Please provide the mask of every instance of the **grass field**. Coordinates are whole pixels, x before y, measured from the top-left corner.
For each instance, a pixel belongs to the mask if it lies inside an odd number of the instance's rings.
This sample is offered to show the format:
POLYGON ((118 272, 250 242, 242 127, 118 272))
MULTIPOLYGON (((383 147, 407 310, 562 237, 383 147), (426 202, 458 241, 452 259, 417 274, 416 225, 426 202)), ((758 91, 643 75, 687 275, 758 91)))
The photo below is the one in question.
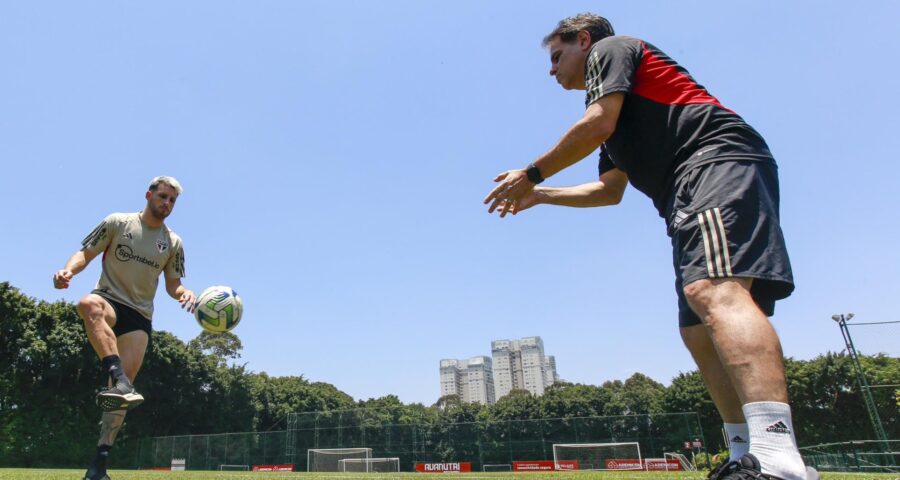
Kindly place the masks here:
MULTIPOLYGON (((358 479, 391 479, 395 478, 410 479, 414 478, 425 479, 429 478, 431 474, 409 473, 381 474, 347 473, 319 473, 313 474, 302 472, 287 473, 191 471, 179 472, 114 470, 109 472, 112 480, 168 480, 172 479, 185 480, 248 479, 264 480, 271 479, 358 479)), ((701 480, 706 478, 705 472, 683 472, 661 473, 634 472, 630 473, 590 472, 570 473, 566 472, 552 473, 474 473, 455 474, 465 480, 502 480, 517 479, 540 480, 585 480, 589 479, 612 480, 643 480, 672 479, 701 480)), ((80 480, 85 470, 11 469, 0 469, 0 480, 80 480)), ((822 473, 821 478, 825 480, 861 480, 865 479, 892 480, 900 479, 899 474, 880 474, 822 473)), ((436 475, 443 479, 445 475, 436 475)))

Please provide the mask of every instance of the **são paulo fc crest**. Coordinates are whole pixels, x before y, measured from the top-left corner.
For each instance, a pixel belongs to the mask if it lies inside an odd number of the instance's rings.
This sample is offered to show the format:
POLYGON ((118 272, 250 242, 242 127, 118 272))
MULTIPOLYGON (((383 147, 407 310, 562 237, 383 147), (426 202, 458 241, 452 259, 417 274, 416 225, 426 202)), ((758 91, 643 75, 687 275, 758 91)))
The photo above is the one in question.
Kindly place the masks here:
POLYGON ((157 239, 156 243, 159 253, 163 253, 168 250, 169 246, 168 242, 162 239, 157 239))

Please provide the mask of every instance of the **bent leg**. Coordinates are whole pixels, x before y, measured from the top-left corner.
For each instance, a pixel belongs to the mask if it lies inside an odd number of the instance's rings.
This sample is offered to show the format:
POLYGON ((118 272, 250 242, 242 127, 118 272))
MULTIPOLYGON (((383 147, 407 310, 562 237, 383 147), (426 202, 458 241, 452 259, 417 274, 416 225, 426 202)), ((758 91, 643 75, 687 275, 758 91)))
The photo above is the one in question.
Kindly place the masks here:
POLYGON ((750 290, 752 279, 744 278, 701 279, 685 286, 684 293, 690 306, 702 320, 721 363, 742 405, 742 410, 750 434, 749 459, 759 464, 753 467, 763 473, 790 480, 806 479, 807 472, 796 445, 783 365, 783 354, 777 334, 766 316, 753 299, 750 290))
POLYGON ((110 304, 101 296, 94 294, 88 294, 79 301, 76 307, 77 312, 84 322, 84 327, 90 343, 100 359, 118 354, 116 338, 112 328, 116 323, 116 313, 110 304))
POLYGON ((149 340, 148 334, 141 330, 135 330, 120 335, 117 340, 119 354, 116 359, 119 363, 122 376, 110 381, 110 387, 98 393, 98 404, 103 410, 108 412, 134 408, 142 403, 144 399, 135 389, 132 382, 140 369, 149 340))
POLYGON ((133 384, 133 382, 141 367, 149 342, 149 336, 144 330, 135 330, 122 335, 117 338, 117 347, 124 371, 133 384))
POLYGON ((779 339, 769 320, 756 304, 750 293, 752 279, 742 278, 704 279, 693 282, 684 288, 685 295, 691 307, 703 321, 721 364, 742 404, 765 401, 788 403, 788 398, 783 363, 783 355, 779 339))

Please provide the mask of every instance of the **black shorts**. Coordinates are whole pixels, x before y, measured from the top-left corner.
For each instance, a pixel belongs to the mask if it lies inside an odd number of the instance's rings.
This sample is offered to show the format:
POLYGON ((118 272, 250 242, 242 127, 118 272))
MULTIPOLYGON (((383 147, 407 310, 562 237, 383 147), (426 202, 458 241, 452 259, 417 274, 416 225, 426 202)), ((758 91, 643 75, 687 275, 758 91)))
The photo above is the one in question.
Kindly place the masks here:
POLYGON ((135 309, 120 302, 113 300, 106 296, 101 295, 114 309, 116 316, 116 321, 115 325, 112 329, 116 337, 121 336, 132 331, 141 330, 147 333, 148 339, 152 337, 152 322, 141 314, 135 309))
POLYGON ((668 233, 672 241, 679 309, 679 325, 683 327, 700 324, 701 320, 689 306, 683 292, 683 287, 699 279, 737 277, 754 279, 751 289, 751 296, 768 317, 774 314, 775 301, 789 296, 794 288, 791 266, 779 220, 779 191, 776 164, 756 161, 723 161, 701 165, 685 173, 675 185, 667 217, 668 233))

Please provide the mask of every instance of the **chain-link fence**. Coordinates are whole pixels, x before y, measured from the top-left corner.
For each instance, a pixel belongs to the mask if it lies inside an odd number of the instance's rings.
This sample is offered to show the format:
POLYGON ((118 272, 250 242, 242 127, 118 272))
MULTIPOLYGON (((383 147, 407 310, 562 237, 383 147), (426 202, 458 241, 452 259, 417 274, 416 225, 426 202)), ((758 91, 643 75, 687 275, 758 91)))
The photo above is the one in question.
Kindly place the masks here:
POLYGON ((640 445, 641 457, 662 458, 667 453, 679 453, 705 464, 708 460, 698 415, 694 413, 589 417, 445 423, 377 423, 369 412, 346 411, 293 414, 288 417, 288 430, 282 431, 158 437, 129 442, 127 447, 119 446, 118 459, 132 457, 136 468, 166 468, 173 458, 185 458, 187 470, 218 470, 224 465, 293 464, 296 471, 306 471, 308 449, 371 447, 373 457, 399 458, 401 471, 412 471, 418 462, 470 462, 479 472, 484 465, 510 464, 514 461, 553 460, 553 444, 635 442, 640 445))
MULTIPOLYGON (((128 452, 118 452, 112 458, 126 462, 131 458, 132 467, 141 469, 170 467, 172 459, 185 459, 186 470, 219 470, 226 466, 245 466, 282 464, 286 463, 286 447, 287 431, 272 431, 270 432, 254 432, 156 437, 127 442, 128 452)), ((117 445, 116 450, 122 450, 123 445, 117 445)))
POLYGON ((801 448, 800 450, 806 464, 822 471, 885 473, 900 473, 900 440, 872 440, 870 441, 854 441, 823 444, 801 448))

